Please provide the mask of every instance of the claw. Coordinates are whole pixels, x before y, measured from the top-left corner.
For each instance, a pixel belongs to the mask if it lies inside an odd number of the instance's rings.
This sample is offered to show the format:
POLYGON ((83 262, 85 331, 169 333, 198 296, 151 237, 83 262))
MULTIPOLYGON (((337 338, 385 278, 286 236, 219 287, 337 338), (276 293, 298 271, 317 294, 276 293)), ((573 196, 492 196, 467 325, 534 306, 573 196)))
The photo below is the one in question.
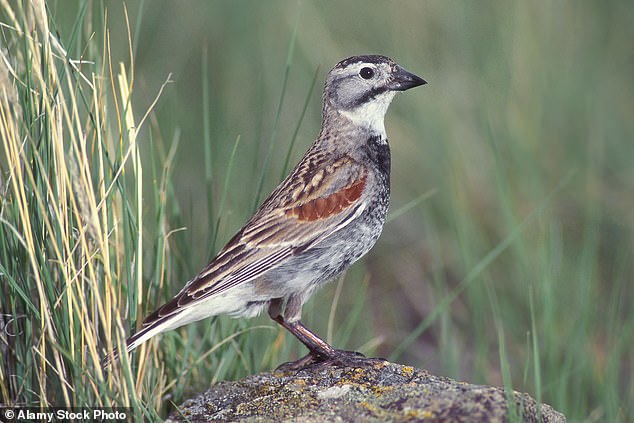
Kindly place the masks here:
POLYGON ((295 361, 284 363, 277 367, 276 371, 289 372, 302 370, 310 367, 315 368, 327 366, 349 367, 360 368, 372 366, 378 363, 383 363, 387 361, 382 358, 367 358, 361 353, 355 351, 333 350, 333 354, 326 356, 316 352, 312 352, 301 358, 295 361))

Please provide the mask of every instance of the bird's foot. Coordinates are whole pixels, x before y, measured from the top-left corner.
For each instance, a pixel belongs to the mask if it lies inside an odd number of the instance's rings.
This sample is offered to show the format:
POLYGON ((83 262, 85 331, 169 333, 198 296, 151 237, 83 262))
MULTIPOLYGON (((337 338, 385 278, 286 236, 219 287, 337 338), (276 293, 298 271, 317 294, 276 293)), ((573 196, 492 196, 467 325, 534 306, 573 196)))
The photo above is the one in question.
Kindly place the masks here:
POLYGON ((327 354, 319 352, 313 351, 298 360, 281 364, 276 370, 281 371, 298 371, 310 367, 316 367, 333 366, 361 368, 371 366, 378 363, 383 363, 387 360, 380 358, 367 358, 361 353, 355 351, 337 350, 333 350, 327 354))

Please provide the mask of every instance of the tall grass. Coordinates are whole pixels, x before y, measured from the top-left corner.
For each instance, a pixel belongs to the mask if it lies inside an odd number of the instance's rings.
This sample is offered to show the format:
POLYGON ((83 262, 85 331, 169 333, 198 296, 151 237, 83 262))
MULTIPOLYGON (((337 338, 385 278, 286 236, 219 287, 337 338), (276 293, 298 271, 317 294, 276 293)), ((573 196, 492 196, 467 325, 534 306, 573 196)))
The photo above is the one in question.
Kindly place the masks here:
MULTIPOLYGON (((135 80, 131 33, 128 25, 129 58, 112 58, 107 13, 85 1, 76 16, 75 43, 81 44, 82 55, 75 58, 59 40, 44 2, 20 2, 16 5, 3 3, 3 38, 6 43, 2 55, 0 105, 1 164, 0 234, 1 318, 0 390, 3 404, 53 406, 126 406, 135 408, 137 418, 157 418, 169 398, 182 399, 183 389, 177 381, 190 378, 200 362, 218 349, 226 351, 210 359, 206 373, 216 379, 235 376, 235 352, 242 351, 238 335, 258 328, 236 330, 236 324, 215 324, 202 344, 215 346, 204 356, 197 345, 171 345, 163 358, 145 347, 129 361, 104 372, 99 364, 105 352, 122 346, 127 333, 157 300, 147 296, 165 288, 165 280, 173 277, 172 236, 179 228, 171 226, 176 217, 166 205, 174 197, 170 179, 175 150, 165 151, 149 119, 166 83, 156 88, 156 98, 141 116, 135 115, 134 92, 135 80), (158 153, 150 161, 141 159, 140 143, 149 143, 158 153), (153 173, 151 190, 144 190, 144 171, 153 173)), ((244 357, 242 366, 253 372, 252 358, 244 357)))
MULTIPOLYGON (((3 29, 5 44, 0 118, 3 181, 0 208, 0 250, 3 281, 1 310, 4 321, 0 386, 5 404, 40 405, 123 405, 141 409, 136 385, 148 377, 160 398, 166 388, 164 382, 144 373, 132 374, 129 369, 110 374, 103 373, 99 364, 105 346, 111 349, 124 338, 123 312, 130 309, 135 316, 142 299, 144 276, 142 167, 137 141, 144 119, 135 119, 131 95, 134 78, 133 69, 110 59, 107 33, 101 34, 103 56, 85 60, 71 56, 55 35, 44 2, 27 2, 14 5, 4 4, 5 16, 10 18, 3 29)), ((86 2, 76 19, 79 28, 88 10, 86 2)), ((165 270, 165 262, 157 267, 162 274, 165 270)))
POLYGON ((567 414, 571 421, 632 421, 634 328, 632 278, 634 271, 634 221, 632 215, 634 136, 631 42, 633 10, 620 2, 562 1, 463 3, 402 1, 397 11, 390 3, 338 2, 335 8, 308 1, 291 7, 286 3, 199 2, 188 8, 169 1, 136 4, 129 12, 117 2, 0 2, 0 372, 1 403, 37 405, 130 405, 139 418, 157 419, 186 397, 213 383, 268 369, 304 351, 265 318, 250 321, 219 318, 191 325, 148 343, 105 373, 98 364, 103 354, 121 343, 149 311, 170 297, 213 256, 314 137, 319 127, 318 87, 328 66, 351 53, 386 53, 431 83, 396 100, 386 120, 393 153, 393 207, 384 234, 368 259, 350 269, 343 282, 331 284, 304 308, 305 322, 340 348, 359 349, 470 382, 492 384, 527 392, 567 414))

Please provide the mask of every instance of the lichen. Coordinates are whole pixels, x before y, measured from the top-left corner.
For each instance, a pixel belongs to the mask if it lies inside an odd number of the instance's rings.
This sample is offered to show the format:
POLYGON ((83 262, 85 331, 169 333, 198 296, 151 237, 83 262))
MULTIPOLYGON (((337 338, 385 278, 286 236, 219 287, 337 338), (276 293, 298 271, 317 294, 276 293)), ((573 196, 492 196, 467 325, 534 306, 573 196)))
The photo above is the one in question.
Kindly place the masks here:
MULTIPOLYGON (((174 412, 167 421, 301 421, 305 422, 356 421, 380 422, 385 421, 404 422, 409 421, 446 420, 471 422, 488 421, 502 421, 507 419, 507 399, 502 388, 466 384, 442 377, 435 376, 423 370, 391 363, 379 363, 373 361, 362 367, 344 367, 329 363, 307 368, 297 372, 277 372, 254 375, 236 382, 222 382, 192 400, 186 401, 180 409, 181 414, 174 412)), ((527 394, 513 393, 518 407, 517 413, 527 422, 537 421, 537 403, 527 394)), ((546 405, 542 405, 541 414, 543 423, 564 422, 566 418, 546 405)))

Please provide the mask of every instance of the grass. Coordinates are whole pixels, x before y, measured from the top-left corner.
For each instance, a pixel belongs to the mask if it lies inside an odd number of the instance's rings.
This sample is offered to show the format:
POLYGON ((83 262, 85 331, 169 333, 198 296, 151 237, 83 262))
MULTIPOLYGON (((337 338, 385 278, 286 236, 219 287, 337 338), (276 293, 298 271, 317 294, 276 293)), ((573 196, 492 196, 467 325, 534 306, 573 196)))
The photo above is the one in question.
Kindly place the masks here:
POLYGON ((139 3, 126 9, 116 2, 47 3, 0 0, 0 404, 132 406, 138 419, 158 420, 180 402, 211 384, 271 368, 304 350, 264 317, 253 320, 214 319, 190 325, 146 344, 110 372, 100 370, 100 357, 123 340, 156 305, 167 300, 212 257, 299 156, 319 129, 319 82, 330 65, 351 53, 386 52, 431 83, 396 100, 386 120, 393 151, 393 207, 384 234, 369 257, 348 271, 344 280, 322 289, 304 309, 305 322, 340 348, 359 349, 473 383, 495 384, 525 392, 565 413, 571 421, 632 421, 634 325, 632 279, 634 269, 633 170, 631 23, 633 11, 620 2, 491 2, 490 9, 479 5, 404 1, 399 11, 381 3, 367 9, 354 1, 321 10, 316 2, 251 4, 246 11, 230 2, 195 3, 186 9, 170 2, 139 3))
MULTIPOLYGON (((156 102, 139 118, 135 115, 132 95, 135 80, 134 67, 112 60, 104 13, 101 33, 94 33, 87 50, 99 42, 103 55, 81 61, 73 60, 49 27, 48 10, 27 3, 6 9, 11 20, 2 28, 11 52, 3 51, 3 59, 10 67, 4 68, 1 116, 2 151, 1 260, 3 337, 0 388, 4 404, 51 406, 133 406, 139 418, 155 419, 166 406, 167 393, 183 399, 182 384, 173 381, 189 378, 200 367, 202 345, 221 351, 206 364, 214 380, 251 373, 256 365, 249 356, 236 366, 234 354, 250 348, 249 336, 238 339, 240 334, 269 328, 253 327, 237 332, 238 323, 215 322, 201 345, 172 341, 172 356, 161 364, 161 358, 146 348, 111 372, 103 372, 99 363, 105 351, 122 346, 129 327, 134 327, 147 312, 148 293, 154 293, 152 304, 168 281, 184 270, 171 255, 172 238, 180 229, 171 225, 179 216, 167 205, 175 196, 170 178, 175 151, 173 147, 166 155, 162 143, 154 138, 152 127, 143 133, 156 102), (142 162, 138 139, 150 140, 157 151, 151 161, 142 162), (149 192, 144 187, 144 169, 151 169, 153 183, 149 192), (146 207, 145 198, 153 198, 152 212, 146 207)), ((87 1, 78 12, 76 27, 83 25, 90 5, 87 1)), ((156 100, 160 97, 166 83, 158 89, 156 100)))

